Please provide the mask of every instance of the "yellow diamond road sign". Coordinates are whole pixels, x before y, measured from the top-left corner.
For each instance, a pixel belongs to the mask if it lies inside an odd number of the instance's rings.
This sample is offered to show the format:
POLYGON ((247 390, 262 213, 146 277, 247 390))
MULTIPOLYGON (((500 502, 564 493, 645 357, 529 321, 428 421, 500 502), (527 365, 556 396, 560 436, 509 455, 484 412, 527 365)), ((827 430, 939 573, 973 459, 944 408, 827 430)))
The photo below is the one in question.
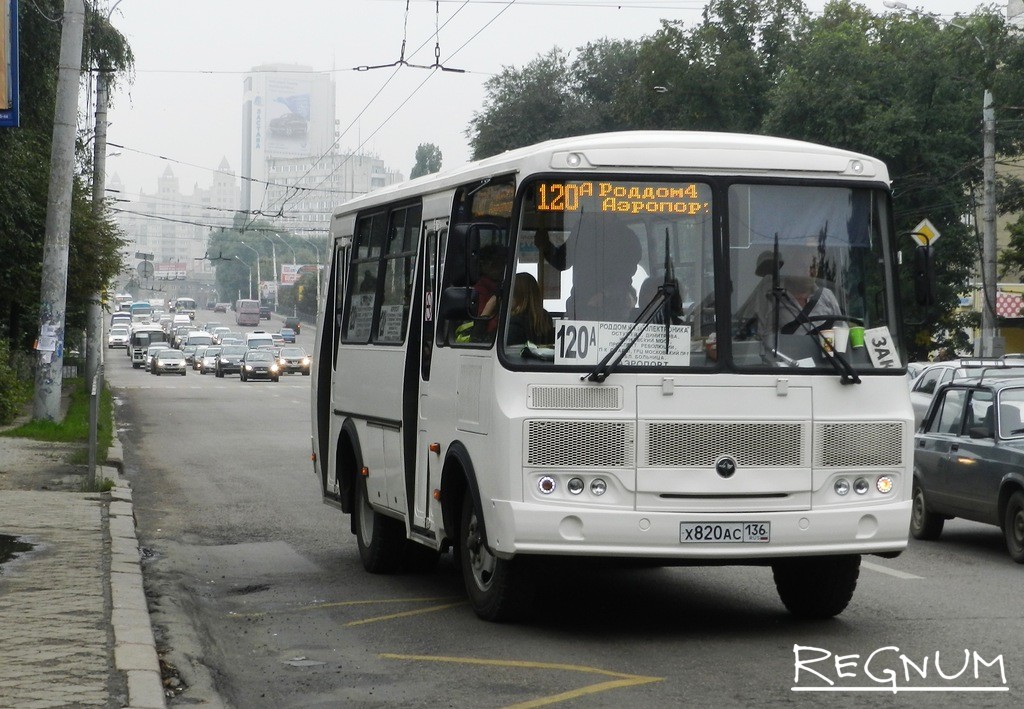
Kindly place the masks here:
POLYGON ((937 240, 940 236, 939 230, 926 218, 921 221, 914 229, 911 233, 912 237, 917 244, 921 246, 927 246, 937 240))

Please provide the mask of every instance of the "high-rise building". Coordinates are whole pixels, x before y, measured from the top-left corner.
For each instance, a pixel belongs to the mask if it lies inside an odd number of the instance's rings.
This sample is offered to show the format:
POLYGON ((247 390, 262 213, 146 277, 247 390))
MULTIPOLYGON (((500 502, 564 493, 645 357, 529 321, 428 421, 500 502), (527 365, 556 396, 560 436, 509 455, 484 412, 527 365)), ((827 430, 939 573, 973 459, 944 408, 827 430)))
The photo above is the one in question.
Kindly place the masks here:
POLYGON ((335 143, 335 87, 329 74, 314 72, 311 67, 285 64, 266 64, 253 68, 243 81, 241 178, 242 182, 242 210, 270 212, 265 202, 270 163, 273 159, 318 156, 330 153, 335 143))

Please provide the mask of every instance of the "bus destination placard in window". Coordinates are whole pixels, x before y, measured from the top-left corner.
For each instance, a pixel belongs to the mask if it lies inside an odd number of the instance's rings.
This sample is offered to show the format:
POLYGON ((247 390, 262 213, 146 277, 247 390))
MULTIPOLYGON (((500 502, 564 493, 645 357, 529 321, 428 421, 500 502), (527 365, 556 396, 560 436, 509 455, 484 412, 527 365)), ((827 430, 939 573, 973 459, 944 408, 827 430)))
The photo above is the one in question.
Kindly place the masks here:
MULTIPOLYGON (((567 365, 597 365, 629 332, 634 324, 627 322, 607 322, 562 320, 555 323, 555 363, 567 365)), ((669 332, 668 353, 666 349, 664 325, 651 324, 644 331, 637 342, 630 347, 621 361, 621 366, 689 366, 690 360, 691 328, 687 325, 672 325, 669 332)), ((629 339, 635 337, 635 332, 629 339)))
POLYGON ((536 186, 536 208, 538 212, 570 212, 593 211, 595 202, 601 212, 636 214, 663 214, 702 216, 710 213, 710 191, 707 186, 694 183, 644 183, 595 180, 596 181, 564 182, 540 181, 536 186))

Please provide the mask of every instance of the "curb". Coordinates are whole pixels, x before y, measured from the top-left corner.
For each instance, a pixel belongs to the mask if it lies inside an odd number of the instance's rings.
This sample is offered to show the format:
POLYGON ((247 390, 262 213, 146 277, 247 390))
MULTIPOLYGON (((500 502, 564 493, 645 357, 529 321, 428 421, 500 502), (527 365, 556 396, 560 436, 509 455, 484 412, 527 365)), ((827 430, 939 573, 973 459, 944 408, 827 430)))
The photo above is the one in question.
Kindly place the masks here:
POLYGON ((116 669, 126 673, 128 687, 129 707, 141 709, 166 709, 166 704, 159 662, 145 595, 141 565, 141 554, 137 535, 130 483, 121 476, 124 470, 123 446, 115 435, 107 456, 107 465, 101 467, 103 476, 113 481, 109 511, 109 528, 111 544, 110 583, 112 605, 111 622, 114 634, 114 656, 116 669))

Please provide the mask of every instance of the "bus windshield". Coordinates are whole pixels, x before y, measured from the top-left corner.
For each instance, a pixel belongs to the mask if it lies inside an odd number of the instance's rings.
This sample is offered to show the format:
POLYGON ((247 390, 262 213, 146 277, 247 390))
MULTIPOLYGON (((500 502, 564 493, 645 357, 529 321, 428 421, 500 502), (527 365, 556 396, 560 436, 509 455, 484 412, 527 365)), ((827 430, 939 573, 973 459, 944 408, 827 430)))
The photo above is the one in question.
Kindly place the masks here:
POLYGON ((891 315, 894 304, 890 255, 883 248, 889 235, 886 193, 880 189, 818 186, 779 183, 715 185, 713 181, 593 179, 540 179, 527 184, 522 192, 519 228, 504 324, 504 356, 512 366, 593 368, 609 357, 618 369, 648 367, 757 369, 791 367, 839 372, 899 366, 897 323, 891 315), (865 330, 869 341, 886 342, 885 347, 865 348, 865 330), (716 268, 716 252, 728 261, 716 268))

